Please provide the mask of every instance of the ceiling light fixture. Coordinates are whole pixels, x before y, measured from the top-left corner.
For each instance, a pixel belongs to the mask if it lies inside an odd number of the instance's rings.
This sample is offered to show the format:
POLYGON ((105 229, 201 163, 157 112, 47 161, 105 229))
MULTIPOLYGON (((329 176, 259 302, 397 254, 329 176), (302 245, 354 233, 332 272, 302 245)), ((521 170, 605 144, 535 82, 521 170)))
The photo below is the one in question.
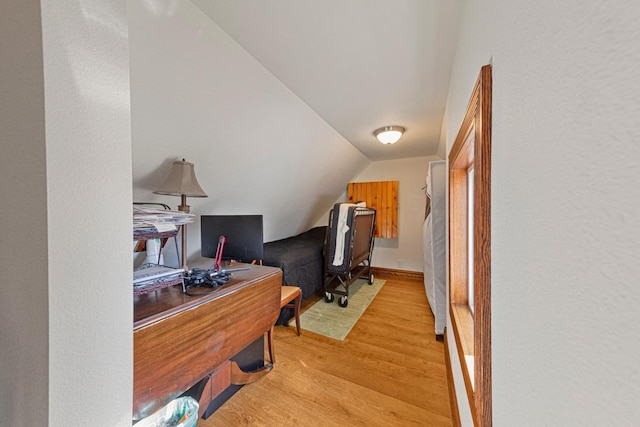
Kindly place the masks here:
POLYGON ((373 134, 381 143, 386 144, 392 144, 398 141, 403 134, 407 130, 401 126, 385 126, 374 131, 373 134))

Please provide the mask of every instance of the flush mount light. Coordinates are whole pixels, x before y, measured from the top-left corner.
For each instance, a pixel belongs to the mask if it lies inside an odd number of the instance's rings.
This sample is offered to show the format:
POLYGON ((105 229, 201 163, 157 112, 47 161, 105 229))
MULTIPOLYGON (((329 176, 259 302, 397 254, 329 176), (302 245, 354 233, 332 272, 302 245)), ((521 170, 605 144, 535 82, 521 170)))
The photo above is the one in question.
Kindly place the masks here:
POLYGON ((401 126, 385 126, 374 131, 373 134, 381 143, 386 144, 392 144, 398 141, 405 131, 406 129, 401 126))

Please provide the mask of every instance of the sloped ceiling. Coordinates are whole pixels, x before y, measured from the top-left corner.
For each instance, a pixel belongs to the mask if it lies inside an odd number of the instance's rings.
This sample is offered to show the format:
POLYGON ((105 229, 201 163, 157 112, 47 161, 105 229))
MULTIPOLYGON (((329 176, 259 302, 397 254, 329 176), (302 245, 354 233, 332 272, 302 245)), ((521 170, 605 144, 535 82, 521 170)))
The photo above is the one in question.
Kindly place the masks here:
MULTIPOLYGON (((209 197, 188 199, 188 203, 195 214, 263 214, 265 241, 288 237, 309 228, 328 213, 329 209, 345 190, 347 182, 371 163, 368 159, 189 0, 161 1, 133 1, 128 4, 133 186, 134 201, 160 201, 175 206, 178 198, 153 194, 166 177, 173 161, 182 158, 194 163, 199 183, 209 197)), ((200 237, 199 222, 188 227, 190 255, 198 253, 200 237)))
POLYGON ((459 23, 462 0, 192 0, 200 9, 340 134, 371 160, 387 160, 421 156, 436 155, 444 112, 459 23), (402 125, 408 130, 398 143, 386 146, 377 142, 372 133, 375 129, 387 125, 402 125))

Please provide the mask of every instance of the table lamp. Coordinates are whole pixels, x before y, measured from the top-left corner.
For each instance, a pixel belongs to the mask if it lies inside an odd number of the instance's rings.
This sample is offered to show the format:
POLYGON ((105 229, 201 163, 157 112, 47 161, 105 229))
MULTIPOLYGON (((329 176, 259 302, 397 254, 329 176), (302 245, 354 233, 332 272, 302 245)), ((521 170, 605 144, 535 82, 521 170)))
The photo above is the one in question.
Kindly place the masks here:
MULTIPOLYGON (((187 196, 192 197, 208 197, 199 184, 196 178, 194 170, 194 163, 186 162, 183 158, 181 161, 174 161, 172 168, 168 176, 162 185, 153 192, 156 194, 181 196, 181 204, 177 207, 180 212, 190 213, 190 207, 186 203, 187 196)), ((187 246, 187 234, 186 223, 182 227, 182 268, 186 271, 188 271, 186 260, 187 246)))

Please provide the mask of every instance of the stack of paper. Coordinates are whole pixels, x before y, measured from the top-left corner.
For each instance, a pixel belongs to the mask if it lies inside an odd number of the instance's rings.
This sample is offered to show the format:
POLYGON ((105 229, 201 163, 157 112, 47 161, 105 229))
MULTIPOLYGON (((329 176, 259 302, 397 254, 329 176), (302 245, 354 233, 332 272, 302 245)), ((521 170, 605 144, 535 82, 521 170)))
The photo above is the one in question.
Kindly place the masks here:
POLYGON ((133 207, 133 226, 134 232, 163 232, 176 230, 178 226, 185 224, 194 222, 195 215, 188 213, 178 211, 162 210, 138 207, 133 207))
POLYGON ((134 270, 133 275, 133 281, 134 285, 139 283, 152 281, 157 279, 171 277, 177 277, 182 274, 183 270, 159 265, 149 264, 144 264, 141 268, 134 270))
POLYGON ((144 264, 133 271, 133 283, 134 295, 139 295, 151 292, 182 283, 183 270, 154 264, 144 264))

